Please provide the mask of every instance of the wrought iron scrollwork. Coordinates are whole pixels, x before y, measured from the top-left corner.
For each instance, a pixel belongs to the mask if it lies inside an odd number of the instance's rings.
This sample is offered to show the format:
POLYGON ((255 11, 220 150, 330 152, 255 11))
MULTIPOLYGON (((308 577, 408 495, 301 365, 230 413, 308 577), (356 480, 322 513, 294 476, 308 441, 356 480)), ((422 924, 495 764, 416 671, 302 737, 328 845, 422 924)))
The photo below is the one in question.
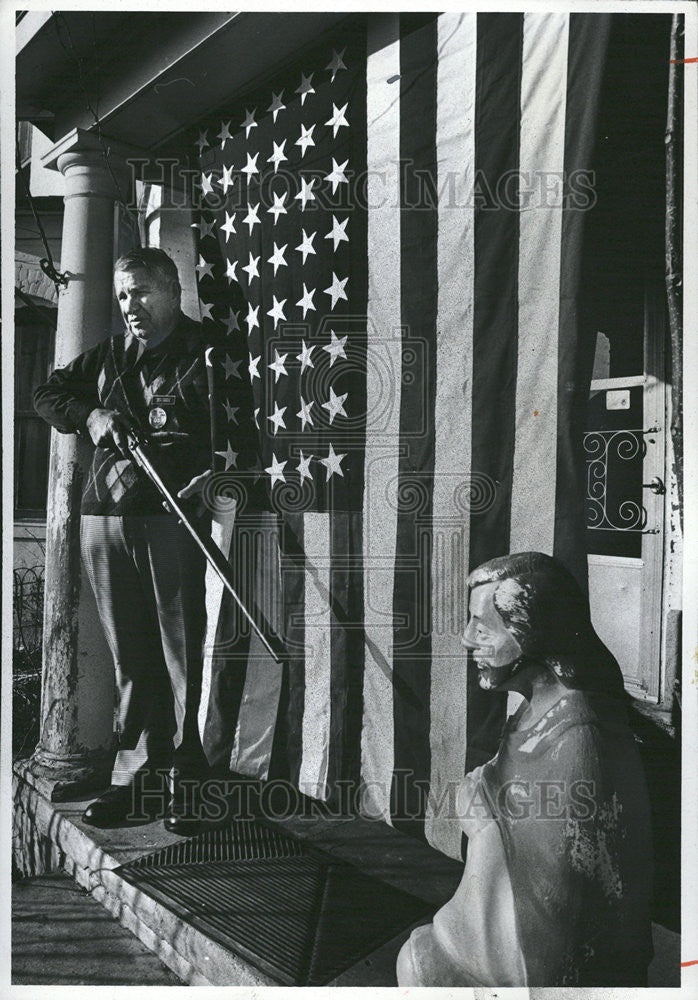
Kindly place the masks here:
POLYGON ((613 511, 608 508, 608 486, 609 460, 614 457, 626 462, 636 459, 643 460, 646 451, 644 435, 654 430, 624 430, 590 431, 584 435, 583 443, 587 458, 587 477, 586 508, 587 528, 594 530, 633 532, 645 532, 647 523, 647 511, 640 502, 630 499, 622 500, 613 511))

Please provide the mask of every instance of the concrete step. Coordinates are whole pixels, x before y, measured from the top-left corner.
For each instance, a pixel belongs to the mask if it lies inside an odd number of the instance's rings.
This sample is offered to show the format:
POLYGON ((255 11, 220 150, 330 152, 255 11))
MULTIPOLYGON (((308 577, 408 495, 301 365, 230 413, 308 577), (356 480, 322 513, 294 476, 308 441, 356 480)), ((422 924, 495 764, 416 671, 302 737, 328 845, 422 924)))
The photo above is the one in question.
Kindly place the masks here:
POLYGON ((12 887, 12 985, 48 985, 171 986, 182 985, 181 980, 132 934, 118 923, 86 890, 80 887, 63 871, 16 881, 12 887))
MULTIPOLYGON (((14 827, 15 859, 24 875, 59 869, 66 871, 187 985, 271 986, 280 985, 240 957, 189 924, 141 890, 124 881, 114 869, 141 856, 181 840, 165 831, 160 822, 100 830, 84 824, 81 818, 86 802, 51 802, 33 782, 32 775, 14 773, 14 827)), ((290 832, 308 838, 317 847, 382 878, 439 906, 454 893, 462 873, 462 866, 411 837, 398 834, 383 823, 352 819, 293 818, 281 823, 290 832)), ((395 968, 397 953, 411 931, 411 927, 336 978, 330 986, 396 986, 395 968)))
MULTIPOLYGON (((160 822, 102 830, 85 825, 80 818, 86 802, 52 802, 32 782, 32 775, 16 770, 14 788, 14 852, 24 874, 36 875, 61 868, 92 897, 83 901, 102 906, 184 984, 226 986, 273 986, 278 984, 238 956, 187 923, 145 893, 122 880, 114 869, 141 856, 181 840, 165 831, 160 822)), ((446 857, 415 838, 400 833, 381 822, 354 818, 293 817, 279 823, 289 832, 307 839, 316 847, 433 904, 435 910, 451 898, 462 877, 463 865, 446 857)), ((408 929, 339 976, 329 985, 387 987, 396 986, 395 965, 398 951, 412 929, 408 929)), ((672 987, 680 985, 680 935, 654 924, 655 958, 649 971, 649 986, 672 987)), ((87 956, 91 953, 86 934, 82 942, 87 956)), ((81 942, 76 939, 76 956, 81 942)))

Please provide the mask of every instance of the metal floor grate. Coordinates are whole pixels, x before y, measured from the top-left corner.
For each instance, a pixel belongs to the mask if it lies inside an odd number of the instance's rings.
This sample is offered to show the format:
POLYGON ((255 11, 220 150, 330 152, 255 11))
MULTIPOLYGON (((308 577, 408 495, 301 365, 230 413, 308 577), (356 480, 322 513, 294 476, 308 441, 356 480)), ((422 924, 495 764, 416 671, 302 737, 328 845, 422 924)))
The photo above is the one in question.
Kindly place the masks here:
POLYGON ((180 917, 284 985, 324 985, 404 929, 434 911, 429 904, 339 861, 272 825, 255 821, 236 821, 225 829, 211 831, 145 856, 116 870, 125 880, 150 895, 180 917))
POLYGON ((288 835, 280 829, 263 824, 255 820, 239 821, 227 827, 208 831, 199 835, 168 846, 158 851, 135 860, 125 867, 136 869, 151 867, 159 868, 219 861, 242 861, 297 856, 303 853, 303 842, 288 835))

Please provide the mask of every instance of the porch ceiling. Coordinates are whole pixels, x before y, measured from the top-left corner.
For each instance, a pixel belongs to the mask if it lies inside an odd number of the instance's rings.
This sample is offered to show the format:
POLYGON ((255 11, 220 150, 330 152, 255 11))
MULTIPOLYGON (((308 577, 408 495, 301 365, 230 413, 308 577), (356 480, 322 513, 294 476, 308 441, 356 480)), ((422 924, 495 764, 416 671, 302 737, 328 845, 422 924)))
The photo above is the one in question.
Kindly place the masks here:
POLYGON ((288 13, 247 12, 229 13, 138 13, 61 11, 28 24, 30 14, 17 28, 16 96, 18 117, 33 121, 48 136, 56 141, 75 128, 90 129, 95 126, 94 108, 108 137, 151 151, 171 144, 174 137, 244 89, 291 59, 295 53, 345 21, 358 18, 356 14, 320 12, 288 13))

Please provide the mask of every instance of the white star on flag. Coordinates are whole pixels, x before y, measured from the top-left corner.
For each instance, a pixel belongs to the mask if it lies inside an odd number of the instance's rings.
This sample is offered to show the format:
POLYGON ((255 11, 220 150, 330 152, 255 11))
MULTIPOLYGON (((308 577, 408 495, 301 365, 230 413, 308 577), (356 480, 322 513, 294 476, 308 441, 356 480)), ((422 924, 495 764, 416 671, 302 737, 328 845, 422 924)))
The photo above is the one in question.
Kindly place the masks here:
POLYGON ((272 465, 264 469, 271 477, 271 486, 273 487, 277 481, 286 482, 283 470, 287 463, 286 460, 280 462, 276 459, 276 455, 272 454, 272 465))
POLYGON ((259 306, 252 307, 252 305, 248 303, 248 314, 246 320, 248 327, 248 336, 255 327, 259 327, 258 314, 259 306))
POLYGON ((268 259, 268 263, 273 264, 275 277, 276 275, 278 267, 287 266, 287 262, 284 257, 284 253, 287 247, 287 244, 280 248, 277 245, 274 241, 274 250, 272 256, 268 259))
POLYGON ((273 93, 272 103, 266 111, 273 113, 273 122, 275 123, 278 114, 280 110, 285 110, 286 106, 282 103, 283 89, 279 94, 273 93))
POLYGON ((255 120, 256 108, 249 112, 246 108, 246 116, 240 127, 246 129, 246 139, 248 139, 251 128, 259 126, 255 120))
POLYGON ((336 74, 340 69, 346 69, 347 68, 343 61, 343 56, 346 50, 345 46, 340 53, 333 49, 333 55, 331 61, 325 68, 332 71, 331 83, 333 82, 336 74))
POLYGON ((324 293, 330 295, 332 300, 331 309, 334 309, 336 302, 340 299, 347 300, 347 296, 344 290, 349 278, 339 279, 336 274, 332 271, 332 285, 328 288, 324 290, 324 293))
POLYGON ((275 372, 275 384, 278 383, 278 380, 281 375, 289 375, 285 367, 285 362, 288 355, 287 354, 279 355, 278 351, 274 350, 275 358, 274 362, 269 364, 268 367, 275 372))
POLYGON ((215 219, 207 221, 202 218, 199 223, 191 223, 191 228, 197 228, 199 231, 201 240, 208 236, 210 236, 215 239, 214 235, 215 219))
POLYGON ((227 194, 228 188, 234 184, 235 180, 233 176, 234 167, 231 163, 230 167, 223 165, 223 176, 218 182, 223 188, 224 194, 227 194))
POLYGON ((308 310, 317 310, 313 302, 313 298, 315 291, 315 289, 308 290, 305 283, 303 283, 303 296, 296 304, 297 306, 301 306, 303 310, 303 318, 304 320, 308 310))
POLYGON ((216 451, 215 454, 220 456, 225 459, 225 472, 232 466, 235 467, 237 461, 238 453, 232 450, 230 442, 228 442, 226 451, 216 451))
POLYGON ((195 268, 199 276, 199 280, 208 275, 213 279, 212 264, 208 262, 199 254, 199 262, 195 268))
POLYGON ((301 159, 302 159, 308 146, 315 146, 315 144, 312 135, 315 125, 313 124, 307 129, 301 123, 301 135, 295 144, 301 147, 301 159))
POLYGON ((348 106, 348 102, 340 109, 333 103, 333 115, 325 124, 328 126, 333 126, 333 137, 336 138, 337 132, 340 127, 344 126, 348 127, 349 124, 345 116, 345 112, 348 106))
POLYGON ((208 319, 214 320, 212 313, 213 304, 204 302, 200 299, 199 301, 201 320, 208 319))
POLYGON ((258 216, 260 205, 258 204, 253 206, 248 203, 247 207, 249 211, 243 221, 243 223, 248 225, 248 232, 250 235, 255 225, 256 224, 260 224, 260 220, 258 216))
POLYGON ((301 362, 301 375, 307 367, 314 368, 314 364, 311 359, 311 355, 315 345, 307 346, 304 339, 302 342, 302 353, 296 356, 296 359, 301 362))
POLYGON ((258 264, 260 257, 258 254, 255 258, 250 250, 248 264, 241 269, 248 273, 248 285, 254 277, 259 277, 258 264))
POLYGON ((330 330, 331 339, 331 343, 321 348, 330 355, 329 368, 333 366, 335 360, 340 357, 346 360, 346 355, 344 350, 344 346, 347 340, 347 336, 340 338, 338 338, 333 330, 330 330))
POLYGON ((307 76, 301 72, 302 79, 300 85, 295 92, 301 95, 301 105, 303 105, 307 96, 316 92, 315 91, 311 84, 313 73, 311 73, 307 76))
POLYGON ((212 173, 206 174, 202 173, 201 183, 202 191, 202 197, 205 197, 209 194, 213 193, 212 177, 212 173))
POLYGON ((348 393, 338 396, 334 393, 333 387, 330 387, 330 397, 328 402, 321 404, 323 408, 328 409, 329 419, 329 423, 332 424, 335 417, 338 415, 346 417, 347 415, 343 407, 344 402, 347 399, 348 393))
POLYGON ((336 251, 339 244, 344 241, 349 241, 349 237, 346 234, 346 227, 349 220, 349 216, 340 224, 337 217, 333 215, 332 217, 333 223, 331 231, 326 234, 324 238, 333 240, 333 250, 336 251))
POLYGON ((287 214, 287 210, 284 206, 284 202, 288 193, 284 192, 281 196, 272 191, 274 203, 267 211, 274 214, 274 225, 277 223, 279 214, 287 214))
POLYGON ((301 177, 301 182, 302 186, 301 191, 296 194, 295 199, 296 200, 300 199, 302 203, 301 206, 301 211, 304 211, 308 200, 315 200, 315 196, 312 192, 312 188, 315 182, 316 178, 312 178, 307 181, 305 177, 301 177))
POLYGON ((241 376, 239 372, 239 368, 242 362, 239 360, 233 362, 231 358, 226 354, 225 362, 223 364, 226 380, 231 377, 241 379, 241 376))
POLYGON ((330 174, 326 175, 324 179, 330 181, 332 184, 332 193, 335 194, 337 187, 340 183, 349 183, 344 171, 348 164, 348 158, 343 164, 339 165, 333 156, 332 160, 333 168, 330 174))
POLYGON ((310 409, 314 403, 313 399, 306 403, 301 395, 300 397, 301 409, 296 415, 302 422, 302 426, 301 430, 305 430, 305 427, 308 423, 312 426, 314 426, 310 413, 310 409))
POLYGON ((238 424, 238 421, 235 415, 238 411, 240 407, 234 407, 226 400, 223 404, 224 408, 226 412, 227 420, 236 424, 238 424))
POLYGON ((301 244, 297 247, 295 249, 303 254, 303 258, 302 263, 305 264, 308 254, 316 254, 316 251, 313 246, 313 241, 316 235, 316 231, 307 236, 305 229, 302 229, 303 238, 301 244))
POLYGON ((274 401, 274 413, 266 418, 273 424, 274 428, 273 433, 275 437, 279 427, 286 429, 286 426, 283 417, 283 415, 287 407, 278 408, 278 402, 274 401))
POLYGON ((309 462, 315 457, 311 454, 306 458, 300 449, 300 461, 298 466, 298 470, 300 474, 301 482, 306 478, 312 480, 312 476, 309 469, 309 462))
POLYGON ((274 173, 276 173, 281 162, 288 159, 284 152, 284 148, 287 140, 285 139, 279 144, 273 142, 274 149, 272 154, 266 161, 274 164, 274 173))
POLYGON ((229 335, 235 331, 240 331, 238 316, 239 318, 239 311, 234 311, 230 306, 228 317, 226 321, 226 334, 229 335))
POLYGON ((346 457, 346 453, 339 455, 335 453, 332 445, 330 442, 328 456, 326 459, 318 459, 322 464, 326 466, 327 477, 325 481, 329 481, 330 477, 335 473, 343 477, 343 472, 341 468, 341 460, 346 457))
POLYGON ((229 214, 226 209, 225 213, 226 217, 225 225, 221 226, 221 230, 226 233, 226 244, 227 244, 229 237, 237 232, 234 223, 236 213, 229 214))
POLYGON ((226 257, 226 276, 229 282, 235 281, 239 283, 236 271, 239 262, 237 260, 232 262, 226 257))
POLYGON ((253 174, 259 173, 259 169, 257 166, 257 160, 260 153, 255 153, 253 158, 248 152, 247 154, 247 161, 245 167, 243 167, 241 172, 246 173, 249 181, 253 174))
POLYGON ((249 353, 250 362, 248 368, 251 380, 252 382, 256 378, 261 378, 258 370, 258 366, 261 359, 261 355, 254 358, 249 353))
MULTIPOLYGON (((286 319, 283 308, 287 300, 285 299, 278 301, 275 295, 273 295, 273 304, 272 309, 267 312, 267 315, 274 319, 274 330, 276 330, 279 321, 286 319)), ((286 355, 282 356, 285 360, 286 355)), ((273 367, 271 364, 269 367, 273 367)))
POLYGON ((211 356, 214 349, 213 347, 208 347, 205 351, 205 364, 209 367, 213 367, 213 363, 211 359, 211 356))
POLYGON ((207 138, 207 130, 200 131, 199 132, 199 137, 196 144, 199 148, 199 155, 201 156, 205 147, 209 146, 209 142, 207 138))
POLYGON ((258 430, 259 430, 258 416, 261 408, 260 407, 256 407, 254 411, 254 415, 253 416, 254 422, 258 430))
POLYGON ((217 137, 221 140, 221 148, 224 149, 225 143, 228 139, 232 139, 232 135, 230 131, 231 120, 226 123, 221 122, 221 131, 219 132, 217 137))

